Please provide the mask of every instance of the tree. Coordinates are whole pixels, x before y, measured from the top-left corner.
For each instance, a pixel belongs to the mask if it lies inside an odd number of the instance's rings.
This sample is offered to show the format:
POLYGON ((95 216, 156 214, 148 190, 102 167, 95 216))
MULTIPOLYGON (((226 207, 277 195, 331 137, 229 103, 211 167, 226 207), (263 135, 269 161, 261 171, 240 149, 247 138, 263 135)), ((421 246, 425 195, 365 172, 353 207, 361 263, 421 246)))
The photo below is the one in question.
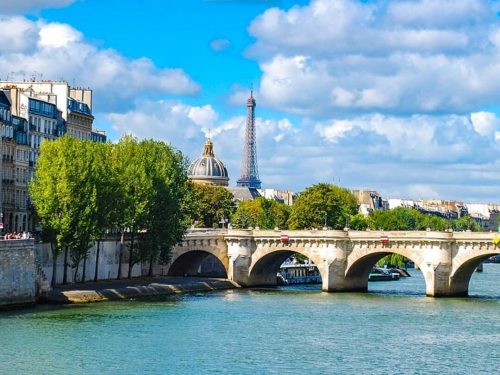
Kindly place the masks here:
POLYGON ((463 231, 470 230, 474 232, 478 232, 482 231, 482 229, 480 225, 470 216, 466 215, 461 217, 457 219, 452 220, 452 226, 453 230, 458 231, 463 231))
POLYGON ((429 229, 433 231, 444 231, 448 228, 448 224, 446 219, 435 215, 419 213, 418 217, 418 221, 417 230, 424 230, 429 229))
POLYGON ((232 217, 231 221, 234 226, 238 228, 258 227, 262 229, 273 229, 276 227, 286 229, 290 211, 289 206, 271 199, 268 199, 263 197, 259 197, 253 200, 240 202, 235 212, 232 217))
POLYGON ((112 167, 117 189, 116 207, 111 221, 121 232, 119 269, 117 278, 121 277, 121 261, 123 254, 124 235, 126 231, 130 232, 128 278, 131 278, 133 265, 142 260, 150 261, 150 275, 152 271, 152 264, 157 259, 164 261, 168 260, 168 255, 172 246, 181 240, 187 226, 188 193, 187 162, 181 153, 162 142, 150 140, 139 141, 133 137, 124 136, 112 150, 112 167), (135 240, 139 240, 138 247, 135 240))
POLYGON ((152 194, 149 198, 146 206, 147 216, 143 226, 139 244, 139 259, 149 261, 150 265, 148 275, 152 276, 154 262, 158 260, 161 264, 169 261, 170 252, 172 247, 181 241, 187 228, 188 221, 190 185, 187 176, 187 161, 180 152, 162 142, 149 140, 141 142, 140 146, 145 156, 144 160, 148 178, 151 180, 152 194))
POLYGON ((220 219, 223 217, 229 219, 234 211, 233 195, 226 188, 219 186, 212 186, 193 183, 191 186, 192 192, 191 196, 192 202, 192 206, 190 218, 191 224, 194 224, 199 227, 210 228, 217 227, 220 219))
MULTIPOLYGON (((31 182, 29 187, 30 193, 37 216, 43 228, 44 237, 50 239, 53 259, 53 263, 55 266, 58 256, 62 251, 62 239, 61 230, 65 227, 63 218, 64 202, 59 199, 58 190, 58 185, 63 183, 60 179, 60 172, 62 172, 64 163, 61 156, 62 152, 60 144, 45 142, 41 145, 42 154, 38 161, 35 173, 35 178, 31 182)), ((56 267, 53 267, 52 282, 52 286, 55 286, 56 274, 56 267)))
POLYGON ((418 225, 418 211, 410 208, 402 207, 398 207, 393 209, 383 211, 377 210, 370 212, 370 216, 372 223, 372 229, 381 230, 416 230, 418 225))
MULTIPOLYGON (((117 186, 117 180, 111 165, 112 143, 104 143, 92 142, 92 165, 91 163, 93 184, 94 189, 92 193, 95 200, 95 210, 93 211, 91 235, 91 240, 97 242, 96 257, 94 275, 94 281, 98 280, 98 270, 100 251, 100 241, 106 231, 112 227, 112 223, 113 213, 117 206, 115 202, 119 201, 118 196, 120 190, 117 186)), ((83 281, 85 281, 85 270, 83 273, 83 281)), ((84 270, 85 268, 86 256, 84 262, 84 270)))
POLYGON ((380 260, 376 263, 380 266, 382 266, 386 265, 390 267, 394 267, 407 268, 408 260, 407 258, 399 254, 393 254, 395 253, 387 255, 380 260))
POLYGON ((365 230, 371 226, 371 220, 369 216, 366 216, 361 213, 357 213, 357 214, 351 216, 350 219, 350 226, 349 224, 350 229, 360 231, 365 230))
POLYGON ((111 220, 121 234, 118 271, 117 278, 121 279, 121 268, 123 256, 124 244, 124 238, 126 231, 130 232, 129 257, 129 264, 128 277, 131 278, 132 267, 137 261, 134 256, 134 243, 137 231, 144 226, 147 216, 147 207, 152 195, 152 181, 147 175, 144 161, 147 156, 142 152, 138 140, 128 135, 121 138, 119 142, 113 147, 111 157, 111 165, 112 173, 115 177, 117 182, 116 185, 117 189, 116 206, 111 220))
MULTIPOLYGON (((38 216, 43 227, 48 231, 54 233, 55 246, 53 252, 54 260, 64 248, 64 266, 63 283, 67 283, 68 249, 73 249, 72 257, 74 258, 77 267, 81 258, 88 250, 88 242, 90 238, 92 214, 95 210, 94 204, 92 170, 90 156, 92 152, 89 142, 84 142, 68 136, 64 136, 55 141, 42 142, 41 152, 35 172, 35 177, 30 186, 30 193, 38 216), (84 247, 83 244, 87 239, 87 243, 84 247)), ((53 282, 55 282, 55 274, 53 274, 53 282)))
POLYGON ((326 226, 336 229, 341 229, 345 227, 347 219, 358 212, 358 203, 354 195, 346 189, 331 184, 323 183, 319 183, 308 188, 298 196, 292 208, 289 220, 289 227, 292 229, 317 228, 324 226, 326 220, 326 226))

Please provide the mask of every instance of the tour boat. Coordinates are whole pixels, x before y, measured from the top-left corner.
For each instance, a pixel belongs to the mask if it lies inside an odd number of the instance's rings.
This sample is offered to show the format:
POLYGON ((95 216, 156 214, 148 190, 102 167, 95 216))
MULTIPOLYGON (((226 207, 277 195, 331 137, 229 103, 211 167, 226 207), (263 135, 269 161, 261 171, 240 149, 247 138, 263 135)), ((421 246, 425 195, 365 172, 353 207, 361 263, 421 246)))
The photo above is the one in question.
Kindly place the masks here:
POLYGON ((369 275, 368 281, 390 281, 399 280, 400 276, 400 273, 396 272, 392 272, 389 270, 384 268, 378 267, 374 267, 371 271, 369 275))

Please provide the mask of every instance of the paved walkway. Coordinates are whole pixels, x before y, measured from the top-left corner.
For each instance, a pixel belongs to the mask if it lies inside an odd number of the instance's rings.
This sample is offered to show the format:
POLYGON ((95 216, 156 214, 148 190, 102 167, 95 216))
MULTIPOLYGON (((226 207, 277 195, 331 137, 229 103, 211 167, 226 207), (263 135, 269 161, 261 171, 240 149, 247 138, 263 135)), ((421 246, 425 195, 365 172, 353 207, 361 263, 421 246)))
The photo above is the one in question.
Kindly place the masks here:
POLYGON ((192 292, 218 290, 237 288, 238 284, 226 279, 186 277, 157 277, 153 278, 139 278, 115 280, 109 280, 79 284, 70 284, 63 286, 58 286, 49 292, 47 296, 41 298, 39 302, 64 304, 65 303, 83 303, 136 298, 192 292))

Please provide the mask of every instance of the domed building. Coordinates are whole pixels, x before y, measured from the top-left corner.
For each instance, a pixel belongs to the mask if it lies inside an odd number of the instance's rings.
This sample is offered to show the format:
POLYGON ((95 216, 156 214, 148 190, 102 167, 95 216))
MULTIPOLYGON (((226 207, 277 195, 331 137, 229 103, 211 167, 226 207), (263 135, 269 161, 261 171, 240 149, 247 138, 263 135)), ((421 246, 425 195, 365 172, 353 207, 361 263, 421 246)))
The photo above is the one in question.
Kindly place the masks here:
POLYGON ((213 149, 213 144, 210 138, 207 138, 206 142, 205 142, 203 154, 189 165, 188 174, 189 179, 197 183, 220 186, 228 186, 229 180, 227 170, 223 163, 218 159, 215 156, 213 149))

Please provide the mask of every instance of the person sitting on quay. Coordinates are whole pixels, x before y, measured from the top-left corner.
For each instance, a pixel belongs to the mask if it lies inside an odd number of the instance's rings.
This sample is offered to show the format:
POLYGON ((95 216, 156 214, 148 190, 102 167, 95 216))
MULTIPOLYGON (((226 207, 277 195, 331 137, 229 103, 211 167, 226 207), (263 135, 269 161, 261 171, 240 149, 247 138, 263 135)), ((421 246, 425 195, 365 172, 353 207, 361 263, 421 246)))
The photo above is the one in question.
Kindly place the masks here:
POLYGON ((7 233, 4 235, 4 239, 6 240, 19 239, 31 239, 32 237, 30 233, 28 232, 10 232, 12 233, 7 233))

